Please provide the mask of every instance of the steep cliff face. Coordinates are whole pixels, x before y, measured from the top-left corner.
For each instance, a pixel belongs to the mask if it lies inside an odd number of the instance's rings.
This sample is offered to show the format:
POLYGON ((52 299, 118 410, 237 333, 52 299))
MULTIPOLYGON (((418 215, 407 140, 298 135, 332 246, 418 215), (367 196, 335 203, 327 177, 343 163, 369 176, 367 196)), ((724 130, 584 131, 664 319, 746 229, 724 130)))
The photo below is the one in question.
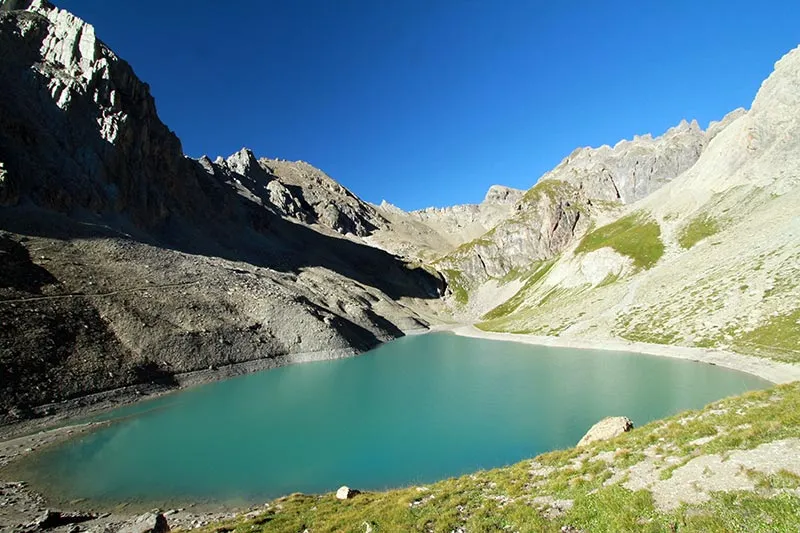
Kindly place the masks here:
POLYGON ((645 197, 682 173, 695 163, 706 144, 707 136, 695 121, 688 123, 684 120, 677 126, 668 130, 665 134, 655 139, 650 135, 636 136, 632 141, 622 140, 613 147, 605 145, 599 148, 579 148, 562 161, 556 168, 543 176, 542 180, 552 179, 566 182, 575 186, 587 199, 613 201, 628 204, 645 197))
POLYGON ((0 65, 3 81, 3 93, 0 132, 0 157, 7 172, 5 187, 14 192, 14 199, 5 194, 5 204, 24 196, 41 206, 63 211, 83 209, 103 213, 126 212, 136 223, 146 227, 155 227, 163 223, 171 211, 182 209, 182 205, 171 202, 167 192, 182 188, 187 168, 183 160, 180 142, 159 120, 147 85, 139 81, 128 64, 120 60, 95 37, 93 28, 66 11, 56 9, 45 2, 17 2, 4 2, 0 23, 0 37, 4 54, 0 65), (28 11, 8 11, 25 6, 28 11))
POLYGON ((359 351, 426 325, 413 309, 437 298, 443 287, 438 276, 358 240, 383 222, 375 210, 308 164, 257 159, 246 149, 224 160, 193 160, 183 156, 179 140, 159 119, 148 86, 137 78, 131 68, 96 38, 92 26, 42 0, 6 0, 0 3, 0 218, 2 252, 18 259, 0 264, 0 278, 14 281, 0 286, 0 368, 0 421, 30 415, 38 405, 130 385, 170 385, 187 372, 225 367, 231 372, 359 351))

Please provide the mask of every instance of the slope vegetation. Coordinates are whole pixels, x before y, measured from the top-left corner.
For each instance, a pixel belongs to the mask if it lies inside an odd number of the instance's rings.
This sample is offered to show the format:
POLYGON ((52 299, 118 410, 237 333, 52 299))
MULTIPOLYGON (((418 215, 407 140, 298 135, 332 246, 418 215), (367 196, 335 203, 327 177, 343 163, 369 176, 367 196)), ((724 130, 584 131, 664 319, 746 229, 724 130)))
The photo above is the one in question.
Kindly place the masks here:
POLYGON ((547 275, 524 287, 510 300, 485 314, 482 329, 591 338, 618 337, 635 341, 722 348, 791 362, 800 360, 800 325, 797 321, 799 295, 800 237, 796 207, 800 202, 800 124, 794 117, 800 116, 800 50, 793 50, 777 63, 774 73, 763 84, 749 112, 736 112, 735 118, 713 128, 714 135, 692 166, 662 187, 624 209, 620 217, 605 216, 605 222, 564 247, 547 275))
POLYGON ((207 532, 257 532, 420 531, 439 532, 462 531, 575 532, 666 532, 795 531, 800 525, 800 464, 795 459, 800 451, 800 386, 796 383, 717 402, 702 410, 687 412, 642 427, 609 441, 548 453, 511 466, 442 481, 429 485, 359 495, 348 501, 339 501, 332 495, 293 495, 270 502, 263 511, 201 530, 207 532))

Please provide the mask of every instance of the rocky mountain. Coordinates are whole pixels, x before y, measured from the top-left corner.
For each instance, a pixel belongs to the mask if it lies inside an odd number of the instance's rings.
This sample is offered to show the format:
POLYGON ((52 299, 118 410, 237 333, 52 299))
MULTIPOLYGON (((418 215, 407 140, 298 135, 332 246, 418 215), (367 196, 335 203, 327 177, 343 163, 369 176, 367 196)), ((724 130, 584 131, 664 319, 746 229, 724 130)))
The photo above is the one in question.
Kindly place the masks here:
POLYGON ((150 90, 122 60, 97 39, 91 25, 41 0, 4 0, 0 6, 0 160, 3 169, 0 184, 0 250, 5 258, 0 264, 0 417, 7 420, 30 415, 36 406, 130 386, 172 385, 203 369, 215 375, 364 350, 426 324, 420 315, 444 288, 438 274, 406 263, 397 256, 340 234, 364 235, 384 223, 375 209, 308 164, 257 159, 246 149, 224 160, 193 160, 183 155, 179 139, 159 120, 150 90))
POLYGON ((762 85, 749 111, 738 110, 721 122, 711 126, 702 140, 703 144, 696 161, 660 189, 620 209, 616 216, 598 217, 594 225, 566 242, 560 252, 531 265, 517 293, 484 315, 486 329, 589 338, 620 337, 628 340, 706 347, 721 347, 790 362, 800 361, 800 276, 800 157, 800 47, 776 62, 775 70, 762 85))
MULTIPOLYGON (((685 121, 655 139, 650 135, 637 136, 631 141, 622 140, 613 147, 579 148, 568 156, 555 168, 541 177, 535 185, 513 204, 512 214, 475 239, 461 245, 435 262, 445 274, 468 313, 479 315, 498 303, 496 298, 482 298, 476 289, 488 282, 516 280, 540 264, 556 257, 597 222, 613 216, 626 206, 649 195, 694 165, 711 139, 744 111, 737 110, 703 132, 696 121, 689 123, 685 121), (478 295, 469 302, 468 294, 478 295)), ((490 283, 488 292, 505 294, 496 283, 490 283)))
POLYGON ((377 207, 379 213, 384 220, 388 221, 388 225, 380 226, 376 232, 365 240, 370 244, 422 262, 430 262, 452 251, 460 245, 481 235, 511 214, 515 202, 525 191, 499 185, 494 185, 489 188, 482 203, 458 205, 441 208, 430 207, 422 210, 407 212, 385 201, 377 207))

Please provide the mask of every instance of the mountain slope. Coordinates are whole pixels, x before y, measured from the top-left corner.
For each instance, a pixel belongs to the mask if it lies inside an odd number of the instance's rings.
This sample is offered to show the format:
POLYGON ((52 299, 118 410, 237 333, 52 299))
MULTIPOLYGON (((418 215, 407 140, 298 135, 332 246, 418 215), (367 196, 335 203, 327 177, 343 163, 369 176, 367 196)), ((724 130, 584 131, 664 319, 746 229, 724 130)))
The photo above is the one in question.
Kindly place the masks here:
POLYGON ((749 112, 739 112, 716 132, 694 165, 668 184, 625 209, 622 216, 603 228, 598 228, 564 250, 547 274, 528 286, 511 301, 487 313, 483 329, 554 334, 592 338, 615 336, 639 341, 702 346, 729 347, 737 351, 792 361, 800 361, 800 308, 800 284, 796 281, 800 272, 800 161, 797 157, 800 140, 800 49, 793 50, 777 63, 773 74, 764 82, 749 112), (662 252, 646 266, 635 263, 648 241, 662 252), (655 229, 648 237, 643 229, 648 223, 655 229))
POLYGON ((694 164, 710 140, 742 111, 737 111, 702 132, 696 122, 683 121, 660 137, 637 136, 631 141, 621 141, 613 147, 579 148, 567 157, 555 168, 541 177, 537 183, 516 202, 508 218, 500 221, 486 233, 440 258, 436 264, 448 278, 448 282, 463 286, 466 293, 475 297, 460 300, 467 305, 455 311, 473 316, 480 315, 499 302, 497 298, 484 296, 490 294, 507 292, 497 285, 531 274, 539 267, 556 257, 593 225, 618 215, 621 208, 646 196, 678 176, 694 164))
POLYGON ((95 37, 93 27, 42 0, 7 0, 0 4, 0 153, 0 220, 2 253, 16 259, 0 263, 0 358, 0 422, 30 416, 43 404, 131 385, 171 386, 186 373, 205 369, 210 376, 365 350, 426 323, 412 307, 427 309, 443 288, 439 276, 341 233, 361 234, 382 223, 377 211, 310 166, 256 159, 246 150, 218 163, 184 157, 179 140, 158 118, 150 91, 129 66, 95 37))

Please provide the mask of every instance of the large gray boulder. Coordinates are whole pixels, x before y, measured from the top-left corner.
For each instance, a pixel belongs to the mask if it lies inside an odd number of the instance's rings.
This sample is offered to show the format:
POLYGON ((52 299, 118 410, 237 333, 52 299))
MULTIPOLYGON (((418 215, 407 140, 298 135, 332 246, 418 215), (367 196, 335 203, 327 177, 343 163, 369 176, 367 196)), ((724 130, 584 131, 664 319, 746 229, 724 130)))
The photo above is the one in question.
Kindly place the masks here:
POLYGON ((354 497, 360 493, 360 491, 351 488, 347 486, 341 486, 336 493, 336 498, 340 500, 345 500, 350 499, 354 497))
POLYGON ((590 429, 579 442, 577 446, 581 447, 595 442, 609 440, 633 429, 635 424, 627 417, 618 416, 605 418, 594 425, 590 429))

